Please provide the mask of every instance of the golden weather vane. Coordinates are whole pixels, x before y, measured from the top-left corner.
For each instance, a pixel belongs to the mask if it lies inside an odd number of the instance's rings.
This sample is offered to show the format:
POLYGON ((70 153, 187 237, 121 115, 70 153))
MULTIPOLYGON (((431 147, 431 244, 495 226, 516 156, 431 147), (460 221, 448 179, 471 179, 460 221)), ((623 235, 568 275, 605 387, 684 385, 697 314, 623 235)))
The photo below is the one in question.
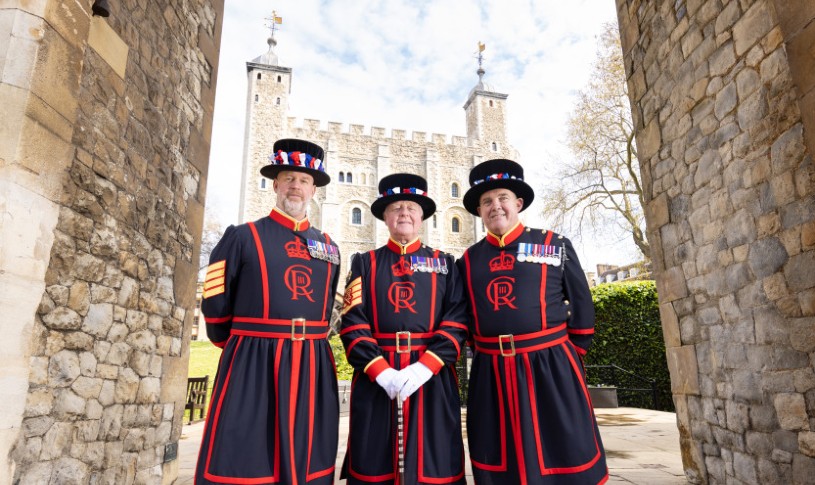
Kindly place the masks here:
POLYGON ((480 69, 482 68, 483 56, 482 54, 485 49, 485 44, 480 41, 478 43, 478 52, 477 56, 479 68, 480 69))
POLYGON ((274 34, 277 29, 277 25, 282 25, 282 17, 276 15, 276 11, 273 10, 271 17, 264 18, 267 22, 267 28, 269 28, 271 33, 271 37, 274 37, 274 34))

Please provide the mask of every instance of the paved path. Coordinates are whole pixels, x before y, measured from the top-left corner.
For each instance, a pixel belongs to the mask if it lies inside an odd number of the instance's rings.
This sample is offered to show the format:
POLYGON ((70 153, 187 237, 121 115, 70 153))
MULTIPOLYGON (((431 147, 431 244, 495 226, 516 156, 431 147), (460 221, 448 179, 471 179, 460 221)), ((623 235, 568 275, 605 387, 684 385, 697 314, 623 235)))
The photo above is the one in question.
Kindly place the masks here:
MULTIPOLYGON (((609 409, 595 409, 604 445, 606 450, 610 476, 608 484, 670 485, 687 483, 683 471, 679 446, 679 439, 675 414, 636 408, 611 408, 609 409)), ((194 470, 203 430, 203 421, 192 425, 184 425, 179 446, 179 476, 174 485, 192 485, 194 470)), ((342 416, 340 424, 340 444, 336 469, 340 467, 346 446, 348 423, 347 416, 342 416)), ((468 465, 467 472, 468 483, 473 483, 471 472, 468 465)), ((334 483, 343 484, 346 482, 338 480, 334 483)))

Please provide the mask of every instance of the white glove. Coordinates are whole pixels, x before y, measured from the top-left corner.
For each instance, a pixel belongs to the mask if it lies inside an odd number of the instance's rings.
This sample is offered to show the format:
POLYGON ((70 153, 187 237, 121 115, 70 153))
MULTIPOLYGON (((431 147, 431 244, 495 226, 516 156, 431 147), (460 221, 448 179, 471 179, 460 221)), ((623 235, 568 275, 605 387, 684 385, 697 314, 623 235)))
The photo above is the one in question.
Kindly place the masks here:
POLYGON ((376 379, 377 384, 381 386, 385 391, 388 395, 390 399, 394 399, 396 395, 397 390, 392 383, 399 378, 399 371, 389 367, 377 375, 376 379))
POLYGON ((401 399, 405 400, 430 379, 433 375, 431 370, 421 362, 416 362, 399 371, 400 376, 403 375, 407 378, 399 390, 401 399))

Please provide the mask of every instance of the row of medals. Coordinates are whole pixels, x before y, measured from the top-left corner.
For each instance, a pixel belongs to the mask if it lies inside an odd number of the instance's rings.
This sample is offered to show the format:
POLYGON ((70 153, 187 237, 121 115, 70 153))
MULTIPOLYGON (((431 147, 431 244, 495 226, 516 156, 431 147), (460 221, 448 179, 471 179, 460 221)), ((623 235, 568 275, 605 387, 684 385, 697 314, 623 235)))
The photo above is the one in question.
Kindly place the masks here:
POLYGON ((442 258, 436 258, 412 256, 410 258, 411 270, 415 271, 448 274, 448 270, 446 260, 442 258))
POLYGON ((560 266, 563 252, 561 247, 556 246, 526 243, 519 243, 516 259, 520 262, 529 262, 541 264, 546 264, 554 266, 560 266))
POLYGON ((337 246, 332 245, 309 239, 307 242, 308 250, 311 257, 332 263, 332 264, 339 265, 340 261, 339 256, 339 250, 337 246))

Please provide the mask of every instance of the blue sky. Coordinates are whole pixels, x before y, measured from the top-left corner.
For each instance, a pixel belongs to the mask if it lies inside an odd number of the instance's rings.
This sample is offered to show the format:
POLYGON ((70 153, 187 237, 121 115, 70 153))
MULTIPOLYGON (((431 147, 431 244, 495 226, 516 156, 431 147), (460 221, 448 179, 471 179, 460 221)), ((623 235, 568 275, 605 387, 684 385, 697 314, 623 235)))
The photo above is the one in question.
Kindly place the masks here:
MULTIPOLYGON (((484 55, 485 82, 495 91, 508 94, 508 140, 518 150, 529 179, 544 180, 569 153, 564 147, 566 120, 574 105, 576 92, 586 84, 597 49, 597 38, 605 22, 616 22, 615 0, 434 0, 345 1, 291 0, 274 2, 226 1, 219 68, 206 204, 224 224, 238 222, 238 204, 246 99, 246 62, 266 52, 267 20, 273 9, 284 21, 276 35, 280 64, 293 69, 290 116, 387 128, 465 136, 466 129, 463 105, 471 88, 478 82, 476 54, 478 42, 486 44, 484 55)), ((622 264, 634 261, 631 244, 608 244, 596 241, 575 242, 585 270, 603 262, 622 264)), ((528 225, 539 226, 534 205, 523 214, 528 225)))

